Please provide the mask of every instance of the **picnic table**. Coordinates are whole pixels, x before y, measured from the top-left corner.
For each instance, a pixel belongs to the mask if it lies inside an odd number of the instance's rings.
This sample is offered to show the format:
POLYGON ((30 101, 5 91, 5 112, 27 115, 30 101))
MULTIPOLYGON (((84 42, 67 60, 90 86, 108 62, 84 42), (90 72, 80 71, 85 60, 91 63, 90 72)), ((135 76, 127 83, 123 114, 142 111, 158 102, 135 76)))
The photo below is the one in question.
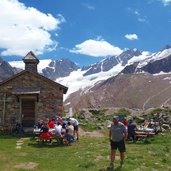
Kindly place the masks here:
POLYGON ((33 132, 36 136, 33 138, 39 142, 50 143, 53 141, 51 140, 56 140, 58 144, 64 144, 68 145, 69 143, 65 137, 63 136, 62 136, 58 138, 54 136, 55 132, 55 129, 49 129, 49 133, 53 134, 52 135, 52 137, 50 138, 41 138, 40 134, 42 133, 42 130, 37 128, 36 127, 33 131, 33 132))
MULTIPOLYGON (((38 128, 35 128, 33 131, 34 134, 41 134, 42 132, 42 130, 38 128)), ((49 133, 52 133, 53 134, 55 130, 56 129, 49 129, 49 133)))
POLYGON ((154 132, 150 131, 136 130, 135 133, 135 135, 137 139, 140 138, 144 138, 153 136, 156 134, 154 132))

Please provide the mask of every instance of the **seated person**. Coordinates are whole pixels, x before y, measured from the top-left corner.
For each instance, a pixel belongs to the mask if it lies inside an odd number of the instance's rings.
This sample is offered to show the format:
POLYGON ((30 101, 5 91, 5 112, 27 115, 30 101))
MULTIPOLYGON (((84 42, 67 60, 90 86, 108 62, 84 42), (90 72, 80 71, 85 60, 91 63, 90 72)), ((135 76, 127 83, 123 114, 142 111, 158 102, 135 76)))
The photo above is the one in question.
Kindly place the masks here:
POLYGON ((54 129, 55 125, 55 120, 53 119, 49 121, 48 124, 48 125, 50 129, 54 129))
POLYGON ((49 129, 47 123, 44 122, 42 128, 41 129, 42 131, 42 135, 41 133, 40 138, 42 138, 42 142, 45 142, 43 141, 49 139, 51 143, 52 139, 52 135, 49 133, 49 129))
POLYGON ((23 127, 21 123, 17 122, 15 128, 15 132, 18 133, 24 133, 24 131, 23 127))
POLYGON ((66 130, 66 135, 67 139, 69 142, 73 142, 74 140, 74 127, 69 121, 68 124, 66 128, 67 132, 66 130))
POLYGON ((43 125, 43 120, 39 119, 36 125, 35 126, 36 129, 41 129, 43 125))
POLYGON ((61 136, 62 142, 60 143, 68 145, 69 143, 68 138, 66 137, 68 137, 67 133, 66 128, 62 128, 61 132, 61 136))
POLYGON ((55 124, 54 130, 55 128, 54 133, 55 138, 56 137, 60 137, 61 135, 62 126, 61 125, 59 121, 57 124, 55 124))

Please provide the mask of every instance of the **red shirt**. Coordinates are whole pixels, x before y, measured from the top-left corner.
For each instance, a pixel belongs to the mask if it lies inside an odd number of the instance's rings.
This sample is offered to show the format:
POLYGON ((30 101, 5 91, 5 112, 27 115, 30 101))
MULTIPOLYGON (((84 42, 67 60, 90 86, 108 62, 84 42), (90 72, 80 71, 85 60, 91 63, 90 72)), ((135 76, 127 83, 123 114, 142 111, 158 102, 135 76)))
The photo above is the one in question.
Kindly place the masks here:
POLYGON ((54 121, 49 121, 48 125, 50 129, 53 129, 55 125, 54 121))
POLYGON ((128 122, 125 118, 122 122, 125 126, 128 126, 128 122))

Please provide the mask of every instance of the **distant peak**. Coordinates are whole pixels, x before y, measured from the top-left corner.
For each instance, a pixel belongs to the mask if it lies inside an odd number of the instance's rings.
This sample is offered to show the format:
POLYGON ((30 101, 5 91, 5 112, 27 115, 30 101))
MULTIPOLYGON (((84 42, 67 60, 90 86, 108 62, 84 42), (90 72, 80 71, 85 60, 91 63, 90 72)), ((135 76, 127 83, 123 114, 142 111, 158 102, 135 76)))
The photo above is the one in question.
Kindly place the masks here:
POLYGON ((141 51, 139 49, 135 48, 129 50, 133 52, 137 52, 141 53, 141 51))
POLYGON ((171 47, 171 45, 167 45, 161 50, 170 49, 171 47))
POLYGON ((131 50, 136 51, 139 50, 135 48, 131 50))
POLYGON ((133 56, 137 56, 141 55, 141 51, 136 48, 132 48, 134 49, 128 49, 124 52, 122 53, 127 54, 132 54, 133 56))
POLYGON ((3 60, 3 59, 0 55, 0 64, 3 60))

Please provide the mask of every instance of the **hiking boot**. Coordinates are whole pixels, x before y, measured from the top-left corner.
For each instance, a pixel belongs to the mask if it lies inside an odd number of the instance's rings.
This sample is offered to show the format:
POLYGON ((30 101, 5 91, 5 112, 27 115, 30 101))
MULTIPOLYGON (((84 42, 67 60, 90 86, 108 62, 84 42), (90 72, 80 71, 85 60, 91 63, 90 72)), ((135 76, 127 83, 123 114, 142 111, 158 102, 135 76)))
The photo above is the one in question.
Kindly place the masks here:
POLYGON ((114 163, 110 163, 109 167, 106 169, 110 170, 114 170, 114 163))
POLYGON ((120 167, 122 168, 124 164, 124 160, 121 160, 120 163, 120 167))

